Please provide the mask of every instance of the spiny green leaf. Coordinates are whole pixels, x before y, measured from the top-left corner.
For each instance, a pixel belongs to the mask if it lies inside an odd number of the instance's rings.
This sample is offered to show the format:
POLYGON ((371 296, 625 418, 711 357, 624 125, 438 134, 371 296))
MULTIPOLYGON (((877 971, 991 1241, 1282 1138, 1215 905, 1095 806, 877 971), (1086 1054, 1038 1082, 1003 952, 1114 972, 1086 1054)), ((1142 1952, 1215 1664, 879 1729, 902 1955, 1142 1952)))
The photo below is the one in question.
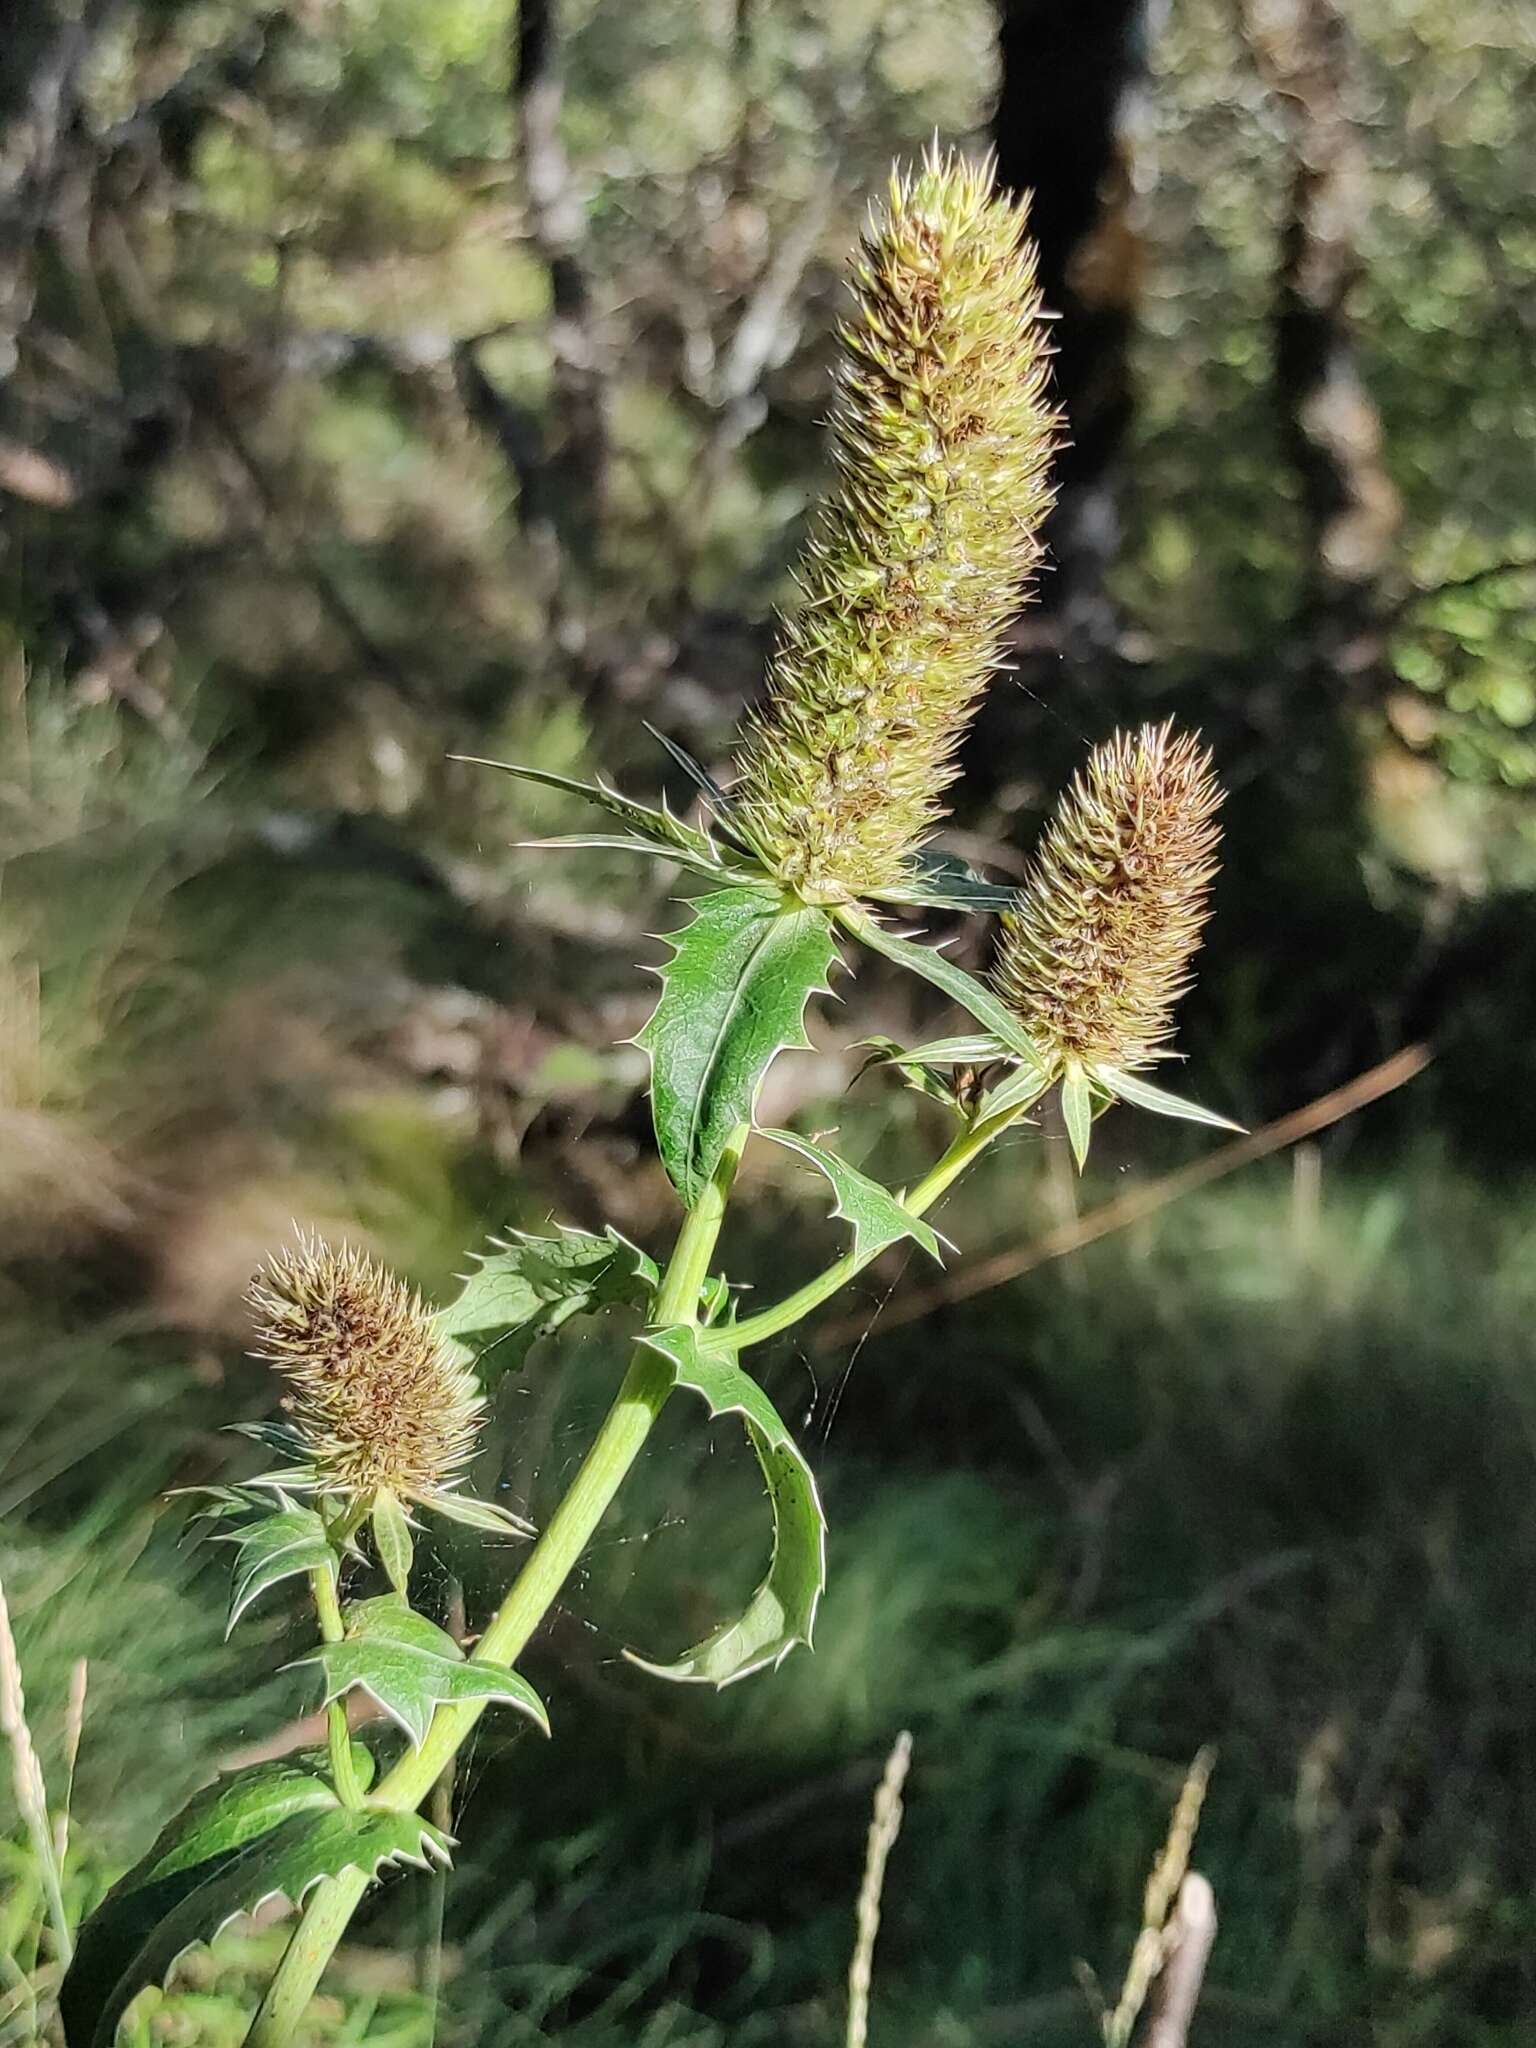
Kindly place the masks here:
POLYGON ((888 1190, 817 1143, 786 1130, 764 1129, 760 1134, 798 1154, 819 1170, 831 1185, 834 1197, 833 1215, 848 1221, 852 1228, 854 1257, 870 1257, 904 1237, 911 1237, 934 1259, 942 1263, 940 1241, 930 1226, 910 1213, 888 1190))
POLYGON ((323 1704, 357 1687, 366 1691, 418 1748, 424 1739, 437 1705, 446 1702, 498 1702, 513 1705, 549 1734, 548 1714, 534 1689, 511 1668, 483 1659, 467 1660, 453 1639, 393 1594, 351 1606, 346 1615, 346 1636, 341 1643, 321 1645, 297 1663, 319 1665, 323 1678, 323 1704))
POLYGON ((463 1360, 474 1364, 481 1377, 520 1367, 533 1344, 575 1314, 621 1303, 645 1309, 658 1282, 657 1267, 647 1255, 611 1228, 602 1236, 568 1228, 552 1238, 516 1233, 504 1241, 492 1239, 491 1250, 479 1256, 456 1301, 439 1313, 439 1328, 463 1360))
POLYGON ((1117 1099, 1162 1116, 1184 1120, 1211 1127, 1241 1133, 1244 1127, 1216 1113, 1152 1085, 1136 1075, 1111 1066, 1099 1065, 1094 1068, 1094 1074, 1117 1099))
POLYGON ((402 1597, 407 1597, 414 1549, 409 1521, 397 1497, 385 1488, 375 1498, 371 1515, 372 1534, 380 1563, 393 1588, 402 1597))
POLYGON ((591 784, 560 774, 521 765, 488 761, 470 757, 453 757, 467 764, 495 768, 514 777, 572 795, 601 808, 620 821, 627 831, 646 843, 649 848, 717 874, 724 867, 719 853, 708 836, 679 819, 665 806, 659 809, 630 800, 601 781, 591 784))
POLYGON ((867 946, 939 987, 1000 1040, 1014 1054, 1044 1066, 1040 1054, 1011 1013, 991 989, 935 949, 895 935, 866 914, 845 905, 837 914, 842 927, 867 946))
MULTIPOLYGON (((290 1759, 262 1764, 223 1776, 201 1792, 164 1828, 147 1854, 112 1887, 82 1928, 73 1962, 61 1988, 60 2004, 70 2044, 90 2041, 100 2011, 141 1945, 166 1914, 247 1846, 299 1813, 330 1810, 338 1804, 333 1789, 320 1775, 290 1759)), ((374 1767, 371 1755, 358 1744, 353 1749, 366 1785, 374 1767)))
POLYGON ((731 888, 695 900, 692 921, 671 943, 674 956, 662 972, 662 996, 637 1042, 651 1057, 654 1122, 661 1159, 686 1206, 693 1206, 712 1177, 731 1133, 749 1120, 764 1076, 779 1050, 809 1045, 802 1020, 811 994, 827 991, 835 952, 827 913, 749 888, 731 888))
POLYGON ((284 1500, 277 1509, 269 1509, 263 1500, 254 1520, 216 1539, 238 1545, 226 1635, 232 1632, 241 1615, 262 1593, 286 1579, 324 1569, 335 1579, 339 1562, 319 1513, 284 1500))
POLYGON ((710 1354, 696 1331, 680 1325, 642 1339, 671 1367, 675 1384, 703 1398, 712 1418, 733 1414, 741 1417, 767 1483, 773 1521, 773 1552, 768 1571, 743 1613, 671 1664, 657 1664, 626 1653, 639 1667, 668 1680, 726 1685, 766 1667, 775 1667, 799 1644, 810 1646, 817 1608, 826 1581, 825 1526, 814 1477, 774 1407, 757 1383, 732 1359, 710 1354))
POLYGON ((231 1920, 280 1895, 297 1907, 316 1883, 355 1868, 374 1876, 391 1863, 413 1863, 425 1869, 433 1856, 448 1861, 449 1840, 419 1815, 367 1808, 347 1809, 332 1801, 328 1807, 296 1812, 231 1852, 198 1865, 196 1882, 172 1902, 140 1895, 140 1906, 153 1911, 130 1948, 126 1921, 118 1931, 127 1958, 110 1978, 107 1970, 119 1957, 89 1954, 90 1922, 60 1996, 68 2048, 111 2048, 119 2019, 137 1994, 148 1985, 163 1982, 189 1947, 212 1941, 231 1920))
POLYGON ((1061 1084, 1061 1105, 1064 1122, 1079 1172, 1083 1169, 1088 1155, 1093 1115, 1092 1087, 1082 1067, 1074 1066, 1068 1069, 1061 1084))

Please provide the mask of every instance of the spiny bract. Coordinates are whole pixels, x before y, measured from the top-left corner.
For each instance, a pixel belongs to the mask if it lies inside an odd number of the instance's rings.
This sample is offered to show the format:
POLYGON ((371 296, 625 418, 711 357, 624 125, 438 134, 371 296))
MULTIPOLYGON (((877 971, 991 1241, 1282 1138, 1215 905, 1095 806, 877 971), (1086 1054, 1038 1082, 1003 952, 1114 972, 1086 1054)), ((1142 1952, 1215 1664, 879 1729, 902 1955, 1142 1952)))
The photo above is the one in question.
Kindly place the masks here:
POLYGON ((1058 807, 1015 905, 1006 914, 995 979, 999 992, 1052 1063, 1134 1069, 1160 1058, 1171 1032, 1173 1006, 1191 983, 1190 963, 1205 923, 1220 831, 1213 818, 1222 797, 1208 753, 1198 741, 1165 725, 1117 735, 1094 752, 1058 807))
POLYGON ((288 1381, 290 1418, 311 1451, 320 1490, 361 1500, 386 1491, 406 1500, 430 1501, 470 1458, 485 1407, 474 1372, 456 1360, 439 1335, 430 1309, 406 1283, 351 1248, 334 1249, 316 1237, 305 1237, 296 1248, 275 1255, 248 1291, 263 1356, 288 1381))
POLYGON ((940 818, 957 748, 975 701, 1000 657, 1003 632, 1041 555, 1039 531, 1052 498, 1046 474, 1058 423, 1046 400, 1046 350, 1033 247, 1024 239, 1025 208, 991 194, 991 164, 972 165, 932 150, 915 176, 894 178, 887 208, 872 215, 854 271, 855 314, 842 330, 844 352, 832 425, 840 488, 823 511, 798 573, 803 603, 783 625, 764 709, 747 725, 734 815, 767 864, 789 886, 815 901, 900 889, 909 859, 940 818))

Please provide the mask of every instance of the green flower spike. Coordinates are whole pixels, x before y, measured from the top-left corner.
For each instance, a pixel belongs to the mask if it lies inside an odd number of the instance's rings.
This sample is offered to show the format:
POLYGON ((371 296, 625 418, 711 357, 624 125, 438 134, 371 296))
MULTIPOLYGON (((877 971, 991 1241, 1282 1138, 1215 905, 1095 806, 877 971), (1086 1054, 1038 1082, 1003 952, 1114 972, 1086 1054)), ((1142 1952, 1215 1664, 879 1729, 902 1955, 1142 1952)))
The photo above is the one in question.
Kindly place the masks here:
POLYGON ((1005 914, 993 985, 1063 1085, 1063 1108, 1075 1152, 1083 1159, 1094 1105, 1113 1095, 1160 1113, 1218 1125, 1227 1121, 1136 1079, 1135 1072, 1167 1056, 1174 1006, 1193 981, 1190 966, 1206 919, 1219 833, 1214 815, 1222 799, 1209 754, 1196 739, 1165 725, 1116 736, 1095 751, 1059 805, 1013 908, 1005 914))
POLYGON ((976 700, 1000 658, 1004 631, 1040 558, 1039 530, 1052 498, 1046 475, 1058 422, 1047 401, 1044 324, 1023 207, 991 195, 992 170, 932 150, 915 176, 894 179, 887 207, 872 216, 853 275, 856 310, 841 332, 845 352, 832 424, 840 488, 822 514, 799 571, 803 605, 784 623, 764 706, 745 731, 731 819, 776 877, 805 900, 832 902, 901 890, 913 856, 940 819, 957 748, 976 700))

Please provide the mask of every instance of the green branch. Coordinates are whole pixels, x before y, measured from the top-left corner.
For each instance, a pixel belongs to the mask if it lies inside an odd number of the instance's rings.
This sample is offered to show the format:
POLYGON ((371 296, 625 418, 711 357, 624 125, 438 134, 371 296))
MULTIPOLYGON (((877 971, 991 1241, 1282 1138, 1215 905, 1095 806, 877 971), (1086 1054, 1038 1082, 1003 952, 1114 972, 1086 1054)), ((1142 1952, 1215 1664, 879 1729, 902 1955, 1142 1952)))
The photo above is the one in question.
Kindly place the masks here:
MULTIPOLYGON (((869 1264, 884 1246, 849 1253, 783 1300, 750 1317, 707 1333, 705 1348, 714 1354, 735 1355, 792 1327, 835 1294, 869 1264)), ((993 1141, 1021 1118, 1030 1104, 1022 1101, 1000 1115, 987 1119, 963 1131, 924 1178, 898 1199, 899 1206, 915 1218, 923 1215, 993 1141)))

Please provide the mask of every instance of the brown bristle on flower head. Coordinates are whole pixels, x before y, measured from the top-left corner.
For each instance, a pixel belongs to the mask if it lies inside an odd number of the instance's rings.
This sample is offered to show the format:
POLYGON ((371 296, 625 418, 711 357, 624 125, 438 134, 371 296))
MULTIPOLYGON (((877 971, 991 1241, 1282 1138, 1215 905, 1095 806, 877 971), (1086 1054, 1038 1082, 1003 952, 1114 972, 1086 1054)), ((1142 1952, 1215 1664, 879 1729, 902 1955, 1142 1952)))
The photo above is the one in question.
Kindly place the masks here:
POLYGON ((317 1238, 305 1237, 295 1248, 275 1255, 253 1283, 248 1295, 264 1358, 288 1381, 290 1419, 312 1453, 321 1490, 361 1499, 385 1490, 407 1500, 427 1498, 457 1473, 473 1452, 485 1403, 476 1377, 446 1347, 420 1294, 367 1257, 349 1248, 334 1249, 317 1238))
POLYGON ((1094 752, 1059 805, 1013 908, 1007 912, 994 978, 999 992, 1052 1062, 1134 1068, 1157 1060, 1171 1033, 1173 1007, 1191 983, 1190 965, 1206 918, 1220 832, 1214 816, 1222 797, 1209 754, 1198 741, 1165 725, 1117 735, 1094 752))
POLYGON ((1052 498, 1046 475, 1058 422, 1047 400, 1045 327, 1023 206, 993 195, 991 163, 973 165, 933 149, 915 175, 894 178, 887 206, 872 215, 854 271, 855 312, 842 329, 843 356, 832 423, 839 488, 822 513, 798 572, 803 603, 783 624, 764 707, 747 724, 736 791, 739 823, 780 878, 805 896, 830 900, 900 887, 908 860, 939 820, 958 745, 979 694, 1000 659, 1003 634, 1041 557, 1040 529, 1052 498))

